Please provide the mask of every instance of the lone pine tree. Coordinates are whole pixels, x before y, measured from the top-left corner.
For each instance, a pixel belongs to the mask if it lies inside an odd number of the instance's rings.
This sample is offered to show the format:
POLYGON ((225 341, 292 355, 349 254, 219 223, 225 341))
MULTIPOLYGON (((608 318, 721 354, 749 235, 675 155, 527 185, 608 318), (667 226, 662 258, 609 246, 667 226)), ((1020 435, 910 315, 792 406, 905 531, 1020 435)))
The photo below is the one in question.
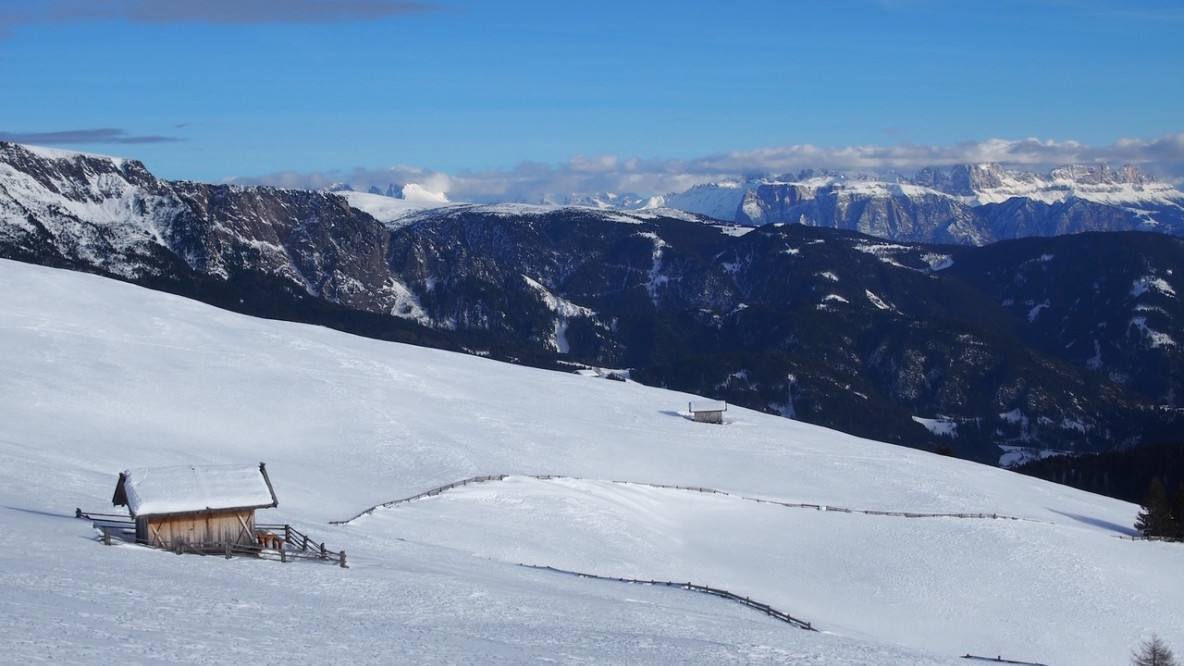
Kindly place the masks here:
POLYGON ((1179 662, 1175 658, 1172 652, 1165 642, 1154 634, 1150 638, 1143 641, 1138 652, 1132 652, 1131 666, 1179 666, 1179 662))

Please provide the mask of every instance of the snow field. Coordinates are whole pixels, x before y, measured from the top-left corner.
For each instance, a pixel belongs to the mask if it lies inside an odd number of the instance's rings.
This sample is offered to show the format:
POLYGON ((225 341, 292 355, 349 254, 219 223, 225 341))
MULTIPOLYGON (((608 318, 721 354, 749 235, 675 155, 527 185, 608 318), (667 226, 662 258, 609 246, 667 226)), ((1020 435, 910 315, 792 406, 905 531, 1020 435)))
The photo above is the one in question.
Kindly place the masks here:
POLYGON ((252 319, 99 278, 0 260, 0 527, 10 539, 0 553, 0 630, 12 663, 87 662, 116 655, 125 663, 209 663, 282 652, 298 663, 684 663, 953 664, 965 652, 1055 664, 1125 664, 1130 649, 1153 630, 1177 648, 1184 647, 1184 589, 1171 583, 1184 573, 1180 545, 1126 541, 1137 507, 970 463, 860 439, 732 407, 726 427, 694 424, 681 413, 691 396, 624 383, 517 367, 477 358, 357 338, 320 328, 252 319), (348 556, 350 567, 174 555, 132 546, 102 547, 73 507, 107 512, 119 470, 135 466, 256 463, 266 461, 280 507, 259 512, 260 522, 288 522, 348 556), (523 562, 602 575, 686 581, 728 589, 803 618, 829 633, 806 633, 724 600, 675 589, 590 580, 520 567, 523 562), (746 500, 739 496, 884 511, 996 513, 1024 520, 889 517, 791 508, 746 500), (377 504, 478 474, 512 474, 506 481, 472 485, 375 513, 345 526, 328 525, 377 504), (611 481, 710 487, 732 495, 694 493, 611 481), (524 477, 535 473, 571 477, 543 481, 524 477))

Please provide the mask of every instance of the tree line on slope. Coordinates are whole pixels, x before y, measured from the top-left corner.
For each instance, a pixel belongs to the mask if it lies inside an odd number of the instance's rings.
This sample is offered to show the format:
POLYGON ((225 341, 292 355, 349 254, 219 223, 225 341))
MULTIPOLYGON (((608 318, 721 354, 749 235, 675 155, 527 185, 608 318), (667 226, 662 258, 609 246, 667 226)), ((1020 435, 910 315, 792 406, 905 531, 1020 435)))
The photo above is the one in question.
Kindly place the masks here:
POLYGON ((1158 476, 1166 489, 1184 482, 1184 440, 1171 441, 1123 450, 1050 457, 1034 460, 1014 468, 1019 473, 1134 503, 1141 503, 1145 499, 1152 479, 1158 476))

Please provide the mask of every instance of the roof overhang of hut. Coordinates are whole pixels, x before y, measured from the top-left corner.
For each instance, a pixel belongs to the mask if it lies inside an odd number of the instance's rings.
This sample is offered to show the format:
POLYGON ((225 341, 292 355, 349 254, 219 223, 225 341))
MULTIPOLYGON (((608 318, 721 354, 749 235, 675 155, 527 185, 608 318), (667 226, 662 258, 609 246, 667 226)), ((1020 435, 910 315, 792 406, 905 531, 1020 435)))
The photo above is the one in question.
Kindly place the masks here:
POLYGON ((120 474, 112 501, 115 506, 127 506, 132 517, 238 509, 254 509, 278 506, 264 463, 256 465, 184 466, 127 469, 120 474))

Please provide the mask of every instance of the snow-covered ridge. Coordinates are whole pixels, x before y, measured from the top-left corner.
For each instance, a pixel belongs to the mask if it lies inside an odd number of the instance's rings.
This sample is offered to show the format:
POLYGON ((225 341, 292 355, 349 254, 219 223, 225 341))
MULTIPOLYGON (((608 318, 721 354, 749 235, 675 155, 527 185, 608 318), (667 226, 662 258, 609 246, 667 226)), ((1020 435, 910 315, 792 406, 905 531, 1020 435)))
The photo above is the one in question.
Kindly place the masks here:
POLYGON ((661 207, 637 209, 621 209, 565 204, 494 203, 490 204, 464 203, 451 203, 432 205, 392 198, 381 195, 352 192, 336 192, 348 200, 350 205, 371 215, 391 228, 401 227, 419 221, 461 215, 467 213, 498 216, 504 218, 527 218, 547 216, 566 211, 600 216, 606 220, 627 224, 635 224, 660 219, 674 219, 716 225, 723 234, 742 235, 752 230, 752 226, 738 226, 734 224, 721 224, 718 219, 706 219, 703 215, 675 208, 661 207))
POLYGON ((107 160, 118 168, 122 168, 127 159, 120 157, 48 147, 25 144, 17 144, 27 151, 45 159, 52 160, 72 161, 81 158, 107 160))
MULTIPOLYGON (((875 174, 806 170, 794 175, 727 178, 665 195, 598 193, 540 194, 534 204, 507 202, 481 204, 486 212, 524 217, 567 208, 621 213, 618 221, 633 222, 645 215, 705 217, 726 222, 750 225, 784 222, 844 228, 896 240, 980 245, 1015 237, 1112 230, 1145 230, 1184 235, 1184 194, 1170 184, 1153 179, 1132 166, 1113 169, 1106 165, 1067 165, 1042 173, 987 163, 923 169, 911 176, 895 173, 875 174), (1017 201, 1046 207, 1035 211, 988 211, 987 207, 1017 201), (1065 212, 1063 205, 1083 202, 1095 207, 1090 210, 1065 212)), ((354 192, 348 183, 338 183, 328 189, 392 228, 402 226, 423 212, 473 204, 451 201, 447 194, 414 182, 388 188, 386 192, 354 192)), ((17 146, 31 156, 60 163, 105 161, 117 173, 139 163, 134 161, 47 148, 17 146)))
POLYGON ((400 222, 405 221, 411 216, 417 213, 446 207, 453 204, 446 201, 441 202, 419 199, 412 199, 396 198, 374 193, 358 192, 350 190, 338 190, 333 193, 346 199, 350 206, 366 213, 392 228, 400 226, 400 222))
POLYGON ((763 176, 702 184, 661 198, 663 205, 720 219, 758 225, 783 222, 847 229, 894 240, 981 245, 1007 239, 1036 235, 1045 236, 1091 231, 1145 230, 1184 235, 1184 194, 1170 184, 1152 179, 1131 165, 1114 171, 1105 165, 1069 165, 1043 173, 1007 168, 996 163, 924 169, 911 177, 896 173, 878 174, 805 171, 795 176, 763 176))
POLYGON ((744 200, 749 186, 757 184, 761 181, 724 181, 695 186, 681 193, 671 193, 661 198, 661 206, 699 214, 721 220, 730 221, 736 219, 736 214, 744 200))
POLYGON ((958 166, 947 169, 928 168, 911 178, 892 173, 882 176, 806 171, 796 177, 770 176, 716 182, 695 186, 683 192, 667 194, 661 201, 666 206, 699 213, 720 219, 733 219, 751 192, 763 186, 793 186, 799 190, 803 198, 814 198, 822 191, 875 196, 919 197, 926 195, 947 196, 963 204, 975 206, 1021 197, 1048 203, 1058 203, 1074 198, 1114 205, 1149 203, 1184 206, 1184 194, 1170 184, 1147 176, 1131 165, 1115 172, 1105 165, 1092 166, 1068 165, 1043 174, 1017 169, 1009 169, 996 164, 958 166))
POLYGON ((139 267, 120 262, 118 257, 152 245, 161 245, 174 220, 184 209, 167 184, 153 178, 137 161, 82 153, 0 142, 0 221, 23 233, 39 233, 40 229, 29 220, 37 220, 53 236, 68 244, 82 258, 115 273, 128 277, 134 276, 139 267))

